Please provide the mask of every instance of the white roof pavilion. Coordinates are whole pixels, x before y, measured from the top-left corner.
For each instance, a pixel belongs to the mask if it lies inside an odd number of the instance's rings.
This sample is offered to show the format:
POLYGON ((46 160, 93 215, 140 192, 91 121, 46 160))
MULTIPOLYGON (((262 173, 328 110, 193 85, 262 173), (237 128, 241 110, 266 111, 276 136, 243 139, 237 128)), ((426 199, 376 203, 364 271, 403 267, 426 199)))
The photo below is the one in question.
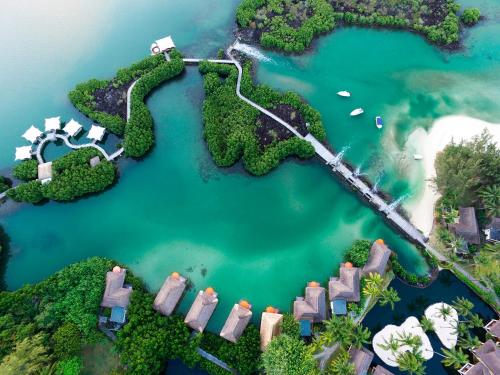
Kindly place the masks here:
POLYGON ((46 118, 45 121, 45 131, 55 131, 60 129, 60 117, 58 116, 59 117, 46 118))
POLYGON ((87 136, 87 138, 92 139, 96 141, 101 141, 105 133, 105 128, 93 124, 87 136))
POLYGON ((31 146, 24 146, 20 147, 17 147, 16 150, 15 156, 15 160, 22 160, 31 159, 32 157, 32 150, 31 146))
POLYGON ((155 41, 151 46, 151 50, 152 54, 158 54, 172 49, 176 47, 170 35, 161 39, 155 41))
POLYGON ((30 142, 32 143, 36 143, 37 142, 39 137, 43 134, 40 130, 33 125, 21 136, 30 142))
POLYGON ((68 136, 72 136, 73 137, 77 135, 82 129, 82 125, 81 125, 76 121, 73 119, 71 119, 65 126, 63 129, 64 132, 68 134, 68 136))

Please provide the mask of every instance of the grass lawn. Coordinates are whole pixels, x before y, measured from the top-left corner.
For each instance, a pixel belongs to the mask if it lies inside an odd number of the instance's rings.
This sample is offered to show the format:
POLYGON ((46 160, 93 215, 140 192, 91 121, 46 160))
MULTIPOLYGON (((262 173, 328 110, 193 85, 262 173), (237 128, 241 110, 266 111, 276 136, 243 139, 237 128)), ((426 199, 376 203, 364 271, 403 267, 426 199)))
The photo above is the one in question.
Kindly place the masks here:
POLYGON ((107 339, 103 338, 102 340, 92 345, 85 346, 82 350, 82 360, 83 366, 82 375, 105 375, 109 374, 111 370, 118 368, 120 364, 118 355, 114 352, 112 343, 107 339))

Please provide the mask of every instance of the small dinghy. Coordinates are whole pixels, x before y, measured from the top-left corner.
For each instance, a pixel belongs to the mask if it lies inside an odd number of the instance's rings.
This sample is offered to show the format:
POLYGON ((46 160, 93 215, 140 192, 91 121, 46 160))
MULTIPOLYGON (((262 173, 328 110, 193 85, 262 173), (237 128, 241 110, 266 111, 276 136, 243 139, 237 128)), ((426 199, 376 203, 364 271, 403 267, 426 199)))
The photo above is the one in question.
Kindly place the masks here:
POLYGON ((346 91, 341 91, 337 92, 337 95, 344 97, 349 97, 351 96, 350 92, 346 91))
POLYGON ((375 121, 376 126, 379 130, 380 129, 382 128, 384 123, 383 122, 382 118, 380 116, 376 116, 375 121))
POLYGON ((423 158, 423 156, 419 154, 414 154, 414 159, 417 160, 422 160, 423 158))
POLYGON ((350 116, 357 116, 365 112, 364 111, 362 108, 356 108, 358 109, 354 109, 350 114, 350 116))

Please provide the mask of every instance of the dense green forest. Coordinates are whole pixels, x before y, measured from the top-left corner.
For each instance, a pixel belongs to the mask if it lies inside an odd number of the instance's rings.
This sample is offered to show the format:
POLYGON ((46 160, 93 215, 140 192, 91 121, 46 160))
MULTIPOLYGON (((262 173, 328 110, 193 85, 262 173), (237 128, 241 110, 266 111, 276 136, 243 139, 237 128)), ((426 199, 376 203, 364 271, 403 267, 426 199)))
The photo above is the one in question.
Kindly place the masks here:
MULTIPOLYGON (((238 98, 235 91, 237 78, 237 69, 232 66, 202 62, 200 66, 200 71, 204 76, 205 101, 203 107, 204 134, 209 150, 218 166, 227 167, 232 165, 242 158, 244 166, 249 172, 255 175, 263 175, 278 165, 280 161, 289 156, 296 156, 300 158, 307 158, 314 155, 314 150, 310 143, 294 136, 288 129, 280 138, 274 128, 265 128, 273 125, 265 123, 266 119, 260 119, 258 111, 238 98), (257 136, 257 131, 274 139, 268 144, 257 136)), ((272 111, 279 105, 285 105, 288 112, 299 112, 309 125, 306 130, 321 140, 325 139, 325 134, 319 113, 306 104, 294 93, 281 94, 266 86, 253 84, 250 72, 251 65, 245 64, 241 86, 242 94, 248 97, 255 102, 272 111)))
POLYGON ((259 41, 264 48, 273 48, 290 52, 301 52, 309 46, 314 36, 331 30, 337 25, 355 25, 373 27, 398 28, 407 29, 422 34, 431 42, 439 45, 448 46, 456 44, 460 38, 461 20, 464 25, 470 26, 478 22, 481 14, 477 8, 466 9, 460 17, 460 7, 456 1, 448 0, 325 0, 243 0, 238 8, 236 16, 239 27, 246 31, 243 35, 250 35, 253 40, 259 41))
POLYGON ((115 181, 117 173, 117 168, 113 163, 104 159, 97 165, 91 168, 90 159, 96 156, 102 157, 101 153, 97 150, 93 148, 83 148, 74 151, 54 161, 52 165, 53 180, 45 184, 37 180, 37 168, 38 164, 36 160, 30 160, 24 161, 14 167, 13 174, 16 178, 27 181, 8 191, 8 196, 14 200, 19 202, 38 203, 44 200, 49 199, 59 201, 69 201, 88 194, 98 192, 107 188, 115 181))

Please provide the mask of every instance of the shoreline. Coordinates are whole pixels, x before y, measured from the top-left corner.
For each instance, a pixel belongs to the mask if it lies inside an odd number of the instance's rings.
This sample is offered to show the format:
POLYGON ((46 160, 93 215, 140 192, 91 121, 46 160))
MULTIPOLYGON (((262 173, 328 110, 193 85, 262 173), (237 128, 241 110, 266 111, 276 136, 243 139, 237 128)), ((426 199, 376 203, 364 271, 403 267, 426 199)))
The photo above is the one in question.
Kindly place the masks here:
POLYGON ((475 136, 479 135, 486 129, 490 132, 494 141, 500 144, 500 123, 491 123, 478 119, 463 115, 450 115, 436 119, 428 132, 422 128, 418 128, 411 133, 406 143, 405 148, 415 154, 419 154, 423 156, 422 164, 424 182, 424 186, 419 194, 406 205, 407 209, 411 213, 410 219, 413 224, 427 236, 431 233, 433 227, 434 217, 434 207, 439 195, 432 187, 432 180, 435 176, 435 171, 434 164, 437 154, 443 150, 451 141, 458 142, 470 140, 475 136))

